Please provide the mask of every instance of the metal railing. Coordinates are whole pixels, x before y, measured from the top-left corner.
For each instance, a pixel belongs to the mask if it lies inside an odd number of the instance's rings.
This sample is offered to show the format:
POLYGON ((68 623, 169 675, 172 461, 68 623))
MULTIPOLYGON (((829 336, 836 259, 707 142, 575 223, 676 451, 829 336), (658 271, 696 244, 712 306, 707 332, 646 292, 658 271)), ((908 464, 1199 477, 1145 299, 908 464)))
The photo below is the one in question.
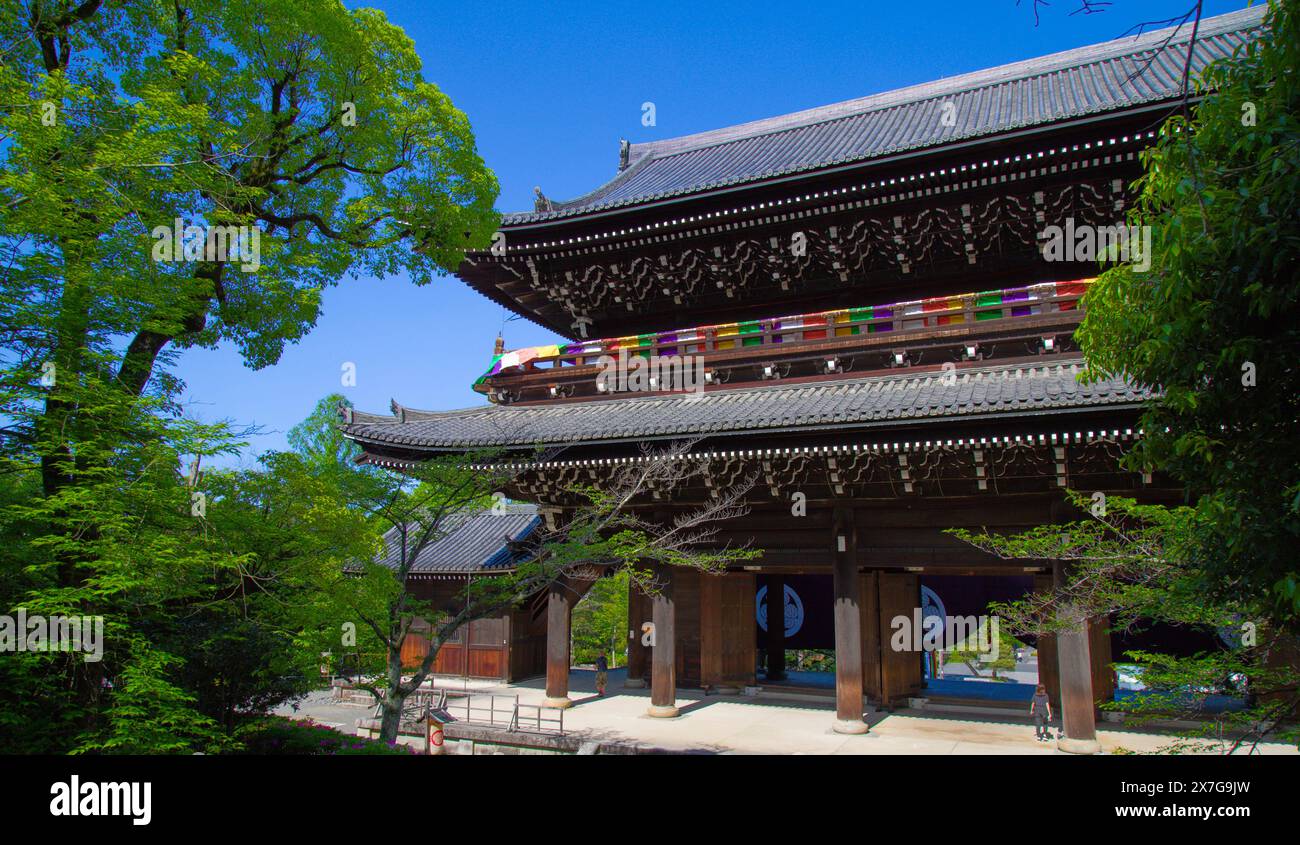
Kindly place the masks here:
MULTIPOLYGON (((541 733, 564 734, 564 708, 532 704, 520 704, 518 695, 466 692, 441 688, 422 688, 412 692, 403 703, 400 725, 404 733, 417 732, 433 715, 443 722, 454 721, 466 724, 501 728, 510 732, 526 730, 541 733)), ((375 703, 373 718, 382 717, 382 699, 375 703)))
POLYGON ((515 710, 509 730, 514 731, 528 728, 540 733, 556 732, 560 735, 564 735, 564 708, 547 707, 542 705, 520 704, 516 703, 515 710), (549 711, 554 711, 558 716, 548 716, 544 714, 549 711), (523 718, 526 712, 532 714, 530 718, 523 718))

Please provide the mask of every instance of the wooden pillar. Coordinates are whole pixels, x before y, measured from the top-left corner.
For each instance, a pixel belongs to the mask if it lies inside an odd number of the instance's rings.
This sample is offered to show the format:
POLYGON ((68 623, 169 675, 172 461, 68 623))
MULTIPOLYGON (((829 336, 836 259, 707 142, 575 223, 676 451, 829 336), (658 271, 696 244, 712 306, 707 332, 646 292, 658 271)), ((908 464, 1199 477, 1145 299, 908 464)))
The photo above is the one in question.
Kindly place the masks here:
POLYGON ((767 628, 765 639, 766 677, 768 681, 780 681, 786 677, 785 666, 785 640, 784 629, 785 581, 783 575, 768 575, 767 580, 766 608, 767 628))
POLYGON ((657 576, 660 590, 652 597, 653 607, 652 617, 654 638, 651 650, 651 705, 648 710, 649 716, 665 718, 678 716, 678 710, 675 705, 675 642, 676 638, 672 567, 666 566, 658 569, 657 576))
POLYGON ((645 598, 633 583, 629 583, 628 612, 628 654, 627 673, 624 687, 632 689, 640 689, 646 686, 645 678, 647 666, 648 650, 642 640, 644 633, 641 626, 651 620, 647 619, 645 598))
POLYGON ((566 579, 559 579, 549 587, 547 603, 546 695, 544 705, 554 707, 568 707, 573 703, 568 696, 568 687, 570 656, 570 629, 572 606, 572 595, 566 579))
POLYGON ((1096 737, 1095 706, 1093 692, 1088 623, 1080 611, 1065 608, 1061 612, 1068 625, 1057 634, 1057 643, 1061 698, 1061 709, 1064 736, 1058 740, 1058 748, 1069 753, 1088 754, 1098 753, 1101 749, 1096 737))
POLYGON ((1116 687, 1116 674, 1112 665, 1113 657, 1111 646, 1108 617, 1097 617, 1089 620, 1088 627, 1093 700, 1098 706, 1113 699, 1116 687))
MULTIPOLYGON (((832 728, 838 733, 861 734, 869 730, 863 719, 863 641, 860 604, 861 584, 857 571, 856 536, 851 509, 837 508, 834 515, 832 540, 833 562, 834 622, 836 654, 836 720, 832 728)), ((769 630, 772 625, 769 613, 769 630)))

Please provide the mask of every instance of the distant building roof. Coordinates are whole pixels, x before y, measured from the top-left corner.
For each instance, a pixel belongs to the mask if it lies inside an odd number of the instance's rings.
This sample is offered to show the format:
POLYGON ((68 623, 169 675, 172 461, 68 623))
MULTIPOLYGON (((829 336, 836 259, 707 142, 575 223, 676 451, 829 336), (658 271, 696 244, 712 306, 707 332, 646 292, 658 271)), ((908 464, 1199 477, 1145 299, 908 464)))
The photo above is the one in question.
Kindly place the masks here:
MULTIPOLYGON (((550 203, 550 210, 505 215, 504 224, 525 224, 635 204, 871 159, 896 153, 1174 99, 1181 95, 1182 71, 1192 27, 1186 24, 1162 51, 1171 29, 1155 31, 853 100, 687 136, 630 145, 627 166, 610 182, 575 200, 550 203)), ((1266 3, 1202 21, 1192 60, 1193 75, 1215 60, 1231 56, 1236 48, 1257 37, 1266 3)))
MULTIPOLYGON (((521 557, 510 549, 508 544, 525 539, 536 530, 541 521, 535 506, 528 504, 508 504, 502 514, 487 510, 471 514, 464 514, 451 517, 443 535, 429 544, 421 551, 410 570, 411 574, 468 574, 509 571, 521 557)), ((395 569, 400 559, 398 532, 394 527, 385 534, 385 556, 377 562, 395 569)))
POLYGON ((973 420, 1104 406, 1135 406, 1151 396, 1150 392, 1114 378, 1084 385, 1075 380, 1083 361, 1072 359, 1039 364, 1015 363, 979 366, 954 372, 902 370, 868 377, 711 391, 701 394, 642 394, 625 398, 530 406, 490 406, 441 413, 406 410, 404 423, 390 417, 354 412, 352 424, 342 426, 345 434, 365 444, 422 450, 458 450, 489 447, 527 447, 537 445, 569 445, 814 429, 879 427, 919 421, 973 420))

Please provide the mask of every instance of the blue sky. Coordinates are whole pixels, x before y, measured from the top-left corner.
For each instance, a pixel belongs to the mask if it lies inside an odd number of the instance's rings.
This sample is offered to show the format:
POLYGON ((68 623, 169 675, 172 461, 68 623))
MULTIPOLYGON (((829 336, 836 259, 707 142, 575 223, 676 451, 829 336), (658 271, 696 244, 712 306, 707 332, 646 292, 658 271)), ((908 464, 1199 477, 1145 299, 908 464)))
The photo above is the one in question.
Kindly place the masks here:
MULTIPOLYGON (((534 184, 555 200, 587 193, 616 173, 620 137, 639 142, 687 134, 857 97, 1119 37, 1135 24, 1184 13, 1191 0, 1117 0, 1102 14, 1070 16, 1079 0, 1053 0, 1036 27, 1031 0, 931 0, 927 2, 711 3, 706 2, 436 3, 425 0, 374 2, 415 41, 429 80, 438 84, 471 119, 482 155, 501 180, 500 211, 531 209, 534 184), (641 103, 656 103, 657 126, 641 125, 641 103)), ((362 410, 386 412, 390 398, 419 409, 455 409, 483 403, 469 386, 489 364, 494 340, 508 314, 451 276, 419 288, 398 277, 347 281, 325 293, 323 315, 304 341, 287 348, 277 366, 249 371, 232 348, 186 351, 177 372, 187 383, 187 413, 197 418, 261 426, 240 463, 248 464, 259 451, 285 448, 285 434, 326 393, 343 392, 362 410), (342 389, 339 376, 344 362, 356 364, 357 386, 342 389)), ((509 348, 554 341, 552 333, 519 319, 503 324, 509 348)), ((1205 0, 1206 16, 1244 8, 1247 0, 1205 0)))

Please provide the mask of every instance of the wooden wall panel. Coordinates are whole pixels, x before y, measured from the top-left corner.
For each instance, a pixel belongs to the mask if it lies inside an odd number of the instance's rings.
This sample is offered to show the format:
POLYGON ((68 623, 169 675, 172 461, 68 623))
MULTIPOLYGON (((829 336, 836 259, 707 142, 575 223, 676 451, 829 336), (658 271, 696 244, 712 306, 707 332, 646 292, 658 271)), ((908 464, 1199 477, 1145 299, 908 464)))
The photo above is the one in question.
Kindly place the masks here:
POLYGON ((681 687, 699 687, 701 683, 700 640, 700 578, 705 577, 691 570, 679 569, 674 573, 674 593, 676 628, 675 666, 677 685, 681 687))
POLYGON ((895 650, 889 642, 892 633, 891 620, 898 615, 912 618, 914 610, 920 606, 920 591, 919 576, 912 573, 879 573, 879 627, 881 642, 881 695, 883 706, 890 707, 898 706, 902 699, 919 692, 923 683, 920 653, 909 650, 895 650))
POLYGON ((882 690, 881 633, 879 607, 879 585, 880 573, 872 571, 860 574, 860 609, 862 622, 861 627, 863 634, 863 686, 864 696, 873 703, 880 705, 882 690))
POLYGON ((510 636, 509 672, 508 680, 513 682, 544 675, 545 671, 545 649, 546 641, 544 619, 544 614, 538 619, 534 617, 534 610, 530 604, 511 613, 509 626, 510 636))
POLYGON ((631 584, 629 588, 628 611, 628 678, 640 677, 648 685, 650 681, 651 664, 650 649, 642 644, 642 625, 651 621, 652 609, 649 599, 631 584))
POLYGON ((701 575, 699 579, 700 629, 700 684, 707 689, 722 686, 723 676, 722 651, 722 585, 725 575, 701 575))
POLYGON ((721 613, 722 677, 724 682, 740 686, 753 685, 756 681, 757 639, 754 598, 756 587, 756 576, 751 573, 732 573, 722 577, 721 613))

